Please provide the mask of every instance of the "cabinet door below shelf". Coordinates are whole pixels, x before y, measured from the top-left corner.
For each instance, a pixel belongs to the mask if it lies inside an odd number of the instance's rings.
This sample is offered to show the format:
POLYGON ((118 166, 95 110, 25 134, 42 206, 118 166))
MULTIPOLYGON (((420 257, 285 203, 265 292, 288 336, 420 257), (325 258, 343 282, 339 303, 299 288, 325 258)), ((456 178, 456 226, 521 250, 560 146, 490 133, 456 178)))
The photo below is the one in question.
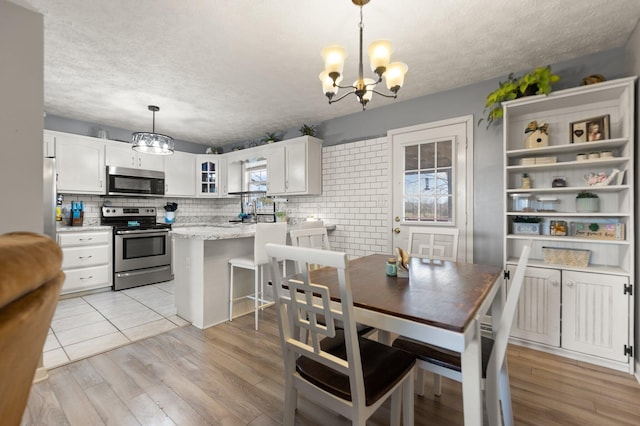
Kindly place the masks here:
MULTIPOLYGON (((525 280, 520 295, 511 332, 511 336, 557 347, 560 347, 560 304, 561 300, 560 281, 560 270, 530 267, 525 270, 525 280)), ((515 276, 515 266, 508 266, 511 278, 515 276)))
POLYGON ((624 285, 629 284, 626 277, 601 274, 564 271, 562 289, 563 310, 562 333, 562 344, 564 348, 622 362, 629 362, 629 357, 624 352, 624 346, 629 344, 629 309, 631 296, 624 294, 624 285))

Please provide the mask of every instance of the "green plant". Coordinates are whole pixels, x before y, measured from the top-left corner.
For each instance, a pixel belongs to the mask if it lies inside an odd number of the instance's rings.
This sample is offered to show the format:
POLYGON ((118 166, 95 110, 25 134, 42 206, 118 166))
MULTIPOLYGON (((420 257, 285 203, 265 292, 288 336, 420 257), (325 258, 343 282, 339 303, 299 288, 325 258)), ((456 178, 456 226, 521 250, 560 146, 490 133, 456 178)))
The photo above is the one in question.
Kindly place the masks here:
POLYGON ((586 191, 582 191, 578 193, 576 197, 577 199, 582 198, 599 198, 597 194, 590 192, 586 191))
POLYGON ((272 142, 276 142, 281 140, 276 134, 275 132, 269 132, 262 138, 261 142, 266 143, 272 142))
MULTIPOLYGON (((558 75, 552 74, 550 66, 536 68, 529 72, 518 78, 514 77, 513 73, 509 74, 507 80, 503 82, 499 82, 499 88, 488 94, 485 106, 483 113, 486 114, 487 128, 493 121, 501 119, 503 116, 502 102, 512 100, 524 96, 539 94, 543 94, 548 95, 551 91, 551 84, 561 80, 558 75)), ((481 118, 478 122, 478 125, 485 119, 481 118)))
POLYGON ((513 222, 522 223, 539 223, 545 220, 541 217, 533 216, 514 216, 513 218, 513 222))
POLYGON ((282 211, 276 211, 275 214, 276 217, 278 217, 282 218, 286 216, 286 212, 282 211))
POLYGON ((304 124, 303 124, 301 128, 299 130, 302 135, 315 136, 316 134, 316 126, 311 126, 304 124))

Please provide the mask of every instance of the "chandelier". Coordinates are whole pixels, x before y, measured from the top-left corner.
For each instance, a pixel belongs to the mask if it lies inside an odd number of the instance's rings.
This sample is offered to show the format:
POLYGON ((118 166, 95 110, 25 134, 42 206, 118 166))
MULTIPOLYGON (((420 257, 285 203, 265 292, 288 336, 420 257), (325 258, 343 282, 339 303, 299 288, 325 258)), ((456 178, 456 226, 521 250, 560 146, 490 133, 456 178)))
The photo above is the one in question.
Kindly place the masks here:
POLYGON ((169 136, 157 133, 155 133, 155 114, 160 108, 149 104, 148 109, 153 112, 153 121, 152 132, 136 132, 132 134, 132 149, 139 152, 161 155, 173 154, 174 150, 174 140, 169 136))
POLYGON ((368 50, 371 68, 376 75, 378 79, 364 78, 363 73, 363 17, 362 8, 371 0, 351 0, 354 4, 360 7, 359 42, 359 68, 358 79, 350 86, 344 86, 340 85, 343 78, 343 70, 346 53, 345 49, 340 46, 334 45, 324 48, 321 53, 325 63, 325 69, 320 73, 319 78, 322 83, 323 92, 329 100, 329 104, 340 101, 351 94, 355 94, 364 111, 373 93, 390 98, 397 98, 397 94, 403 84, 408 67, 405 63, 397 62, 390 63, 391 45, 388 40, 379 40, 372 43, 368 50), (375 86, 382 81, 384 76, 387 88, 392 94, 385 94, 374 90, 375 86), (334 100, 340 88, 350 90, 349 92, 334 100))

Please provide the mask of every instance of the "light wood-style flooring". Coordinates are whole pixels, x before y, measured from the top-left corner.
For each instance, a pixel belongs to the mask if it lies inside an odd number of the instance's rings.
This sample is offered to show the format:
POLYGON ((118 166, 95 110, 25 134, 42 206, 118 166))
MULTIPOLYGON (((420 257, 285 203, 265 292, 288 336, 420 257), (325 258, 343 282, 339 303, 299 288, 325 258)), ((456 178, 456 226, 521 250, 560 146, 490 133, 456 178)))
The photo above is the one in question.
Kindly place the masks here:
MULTIPOLYGON (((22 425, 206 425, 211 424, 263 426, 281 424, 283 403, 283 369, 274 310, 270 308, 261 313, 260 331, 253 330, 253 315, 246 315, 231 322, 204 330, 186 326, 48 371, 49 379, 33 386, 22 425)), ((508 355, 515 420, 517 425, 640 425, 640 386, 633 376, 516 346, 510 346, 508 355)), ((426 397, 416 397, 416 425, 463 425, 460 383, 443 379, 442 397, 434 397, 430 392, 431 381, 429 377, 426 397)), ((298 405, 297 425, 346 425, 347 421, 300 397, 298 405)), ((388 405, 382 407, 367 424, 386 425, 389 417, 388 405)))

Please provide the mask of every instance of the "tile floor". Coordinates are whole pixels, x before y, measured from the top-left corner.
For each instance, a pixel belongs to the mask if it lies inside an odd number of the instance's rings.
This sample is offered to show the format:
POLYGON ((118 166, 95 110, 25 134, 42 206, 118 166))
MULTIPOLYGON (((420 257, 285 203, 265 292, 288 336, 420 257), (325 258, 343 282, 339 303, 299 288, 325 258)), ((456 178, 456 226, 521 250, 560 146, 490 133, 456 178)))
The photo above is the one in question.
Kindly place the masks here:
POLYGON ((52 368, 99 353, 188 324, 188 322, 177 316, 173 293, 174 285, 172 281, 114 292, 110 291, 59 300, 44 348, 43 363, 46 368, 52 368))

